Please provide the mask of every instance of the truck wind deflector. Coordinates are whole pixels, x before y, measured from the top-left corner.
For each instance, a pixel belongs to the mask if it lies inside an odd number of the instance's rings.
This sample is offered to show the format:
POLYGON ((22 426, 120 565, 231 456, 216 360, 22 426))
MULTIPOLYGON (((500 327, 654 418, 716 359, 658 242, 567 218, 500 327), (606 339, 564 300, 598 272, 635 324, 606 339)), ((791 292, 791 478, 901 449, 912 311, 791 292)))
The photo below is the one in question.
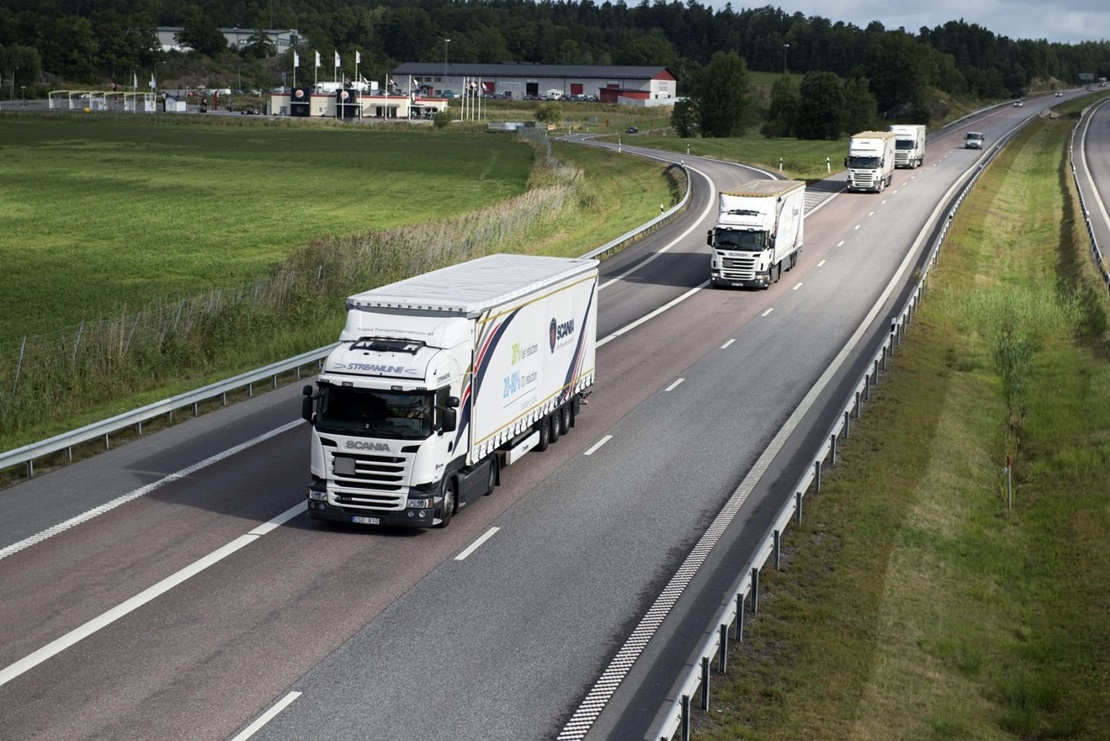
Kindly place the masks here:
POLYGON ((364 350, 374 352, 400 352, 414 355, 427 345, 420 341, 373 338, 361 338, 352 343, 351 350, 364 350))

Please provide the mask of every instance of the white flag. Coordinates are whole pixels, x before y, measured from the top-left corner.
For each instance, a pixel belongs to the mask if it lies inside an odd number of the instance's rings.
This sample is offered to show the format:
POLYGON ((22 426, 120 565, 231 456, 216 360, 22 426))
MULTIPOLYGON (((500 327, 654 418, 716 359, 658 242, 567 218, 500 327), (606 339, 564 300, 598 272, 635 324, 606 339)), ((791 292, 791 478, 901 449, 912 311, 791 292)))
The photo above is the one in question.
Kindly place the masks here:
POLYGON ((337 69, 341 64, 340 60, 340 56, 337 50, 334 54, 334 65, 337 69))
POLYGON ((137 82, 137 73, 133 71, 133 89, 137 90, 138 83, 137 82))
POLYGON ((299 67, 299 56, 298 54, 294 49, 293 54, 293 67, 295 68, 299 67))
POLYGON ((156 87, 156 82, 154 74, 152 73, 149 84, 149 86, 153 91, 156 87))
POLYGON ((315 53, 315 65, 318 69, 321 65, 321 59, 320 54, 317 50, 315 53))
POLYGON ((359 51, 356 51, 355 56, 355 63, 356 65, 360 63, 361 61, 361 56, 359 51))

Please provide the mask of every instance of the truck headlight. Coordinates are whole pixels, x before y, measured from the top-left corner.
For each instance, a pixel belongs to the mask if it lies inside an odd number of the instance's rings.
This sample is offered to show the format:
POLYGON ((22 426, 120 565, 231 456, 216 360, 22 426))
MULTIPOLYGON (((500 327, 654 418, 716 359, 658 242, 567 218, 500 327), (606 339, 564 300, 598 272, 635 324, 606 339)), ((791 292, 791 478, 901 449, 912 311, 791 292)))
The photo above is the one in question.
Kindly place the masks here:
POLYGON ((327 501, 327 492, 324 490, 318 490, 310 488, 308 491, 308 496, 309 500, 318 501, 327 501))
POLYGON ((430 509, 434 507, 434 498, 409 498, 407 504, 408 509, 430 509))

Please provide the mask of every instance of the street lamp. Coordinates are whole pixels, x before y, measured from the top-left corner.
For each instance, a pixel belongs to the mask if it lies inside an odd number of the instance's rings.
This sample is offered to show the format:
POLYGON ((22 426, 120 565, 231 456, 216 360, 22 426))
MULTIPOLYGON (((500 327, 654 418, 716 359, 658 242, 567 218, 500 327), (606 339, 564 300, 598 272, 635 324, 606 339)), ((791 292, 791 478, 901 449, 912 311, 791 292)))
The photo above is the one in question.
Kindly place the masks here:
POLYGON ((443 88, 445 91, 447 85, 448 63, 448 46, 451 40, 448 38, 444 38, 445 46, 444 68, 443 83, 443 88))
POLYGON ((784 75, 788 74, 787 55, 789 47, 789 43, 785 43, 783 46, 784 52, 784 75))

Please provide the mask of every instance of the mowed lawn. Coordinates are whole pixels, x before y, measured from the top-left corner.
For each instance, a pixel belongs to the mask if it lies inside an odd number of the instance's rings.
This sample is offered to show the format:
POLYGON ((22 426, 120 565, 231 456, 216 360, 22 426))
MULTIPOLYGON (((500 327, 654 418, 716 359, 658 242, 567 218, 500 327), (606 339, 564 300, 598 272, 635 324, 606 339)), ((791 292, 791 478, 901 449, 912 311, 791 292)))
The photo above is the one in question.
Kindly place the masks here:
POLYGON ((0 118, 0 275, 0 344, 16 343, 26 334, 42 334, 87 320, 133 312, 156 300, 174 301, 222 287, 237 286, 263 275, 292 248, 320 236, 358 233, 460 214, 525 192, 534 151, 511 137, 365 129, 337 130, 265 126, 204 126, 119 120, 0 118))

